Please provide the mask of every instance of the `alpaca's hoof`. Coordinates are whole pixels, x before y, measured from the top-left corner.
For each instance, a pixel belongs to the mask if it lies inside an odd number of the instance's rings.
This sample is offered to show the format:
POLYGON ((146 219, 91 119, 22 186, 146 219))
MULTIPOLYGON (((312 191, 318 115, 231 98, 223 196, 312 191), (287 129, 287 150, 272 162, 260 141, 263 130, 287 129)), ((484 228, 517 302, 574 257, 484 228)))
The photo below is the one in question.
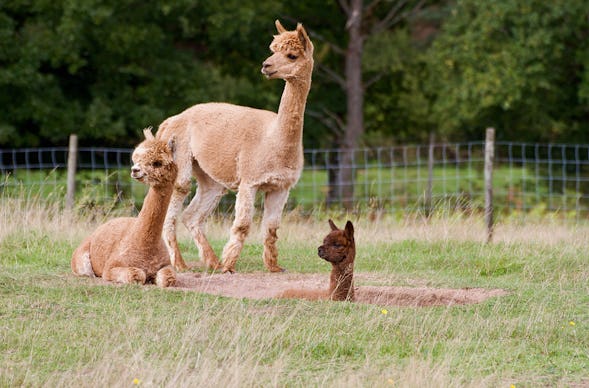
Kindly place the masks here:
POLYGON ((175 286, 176 282, 176 277, 174 271, 169 267, 167 268, 162 269, 157 273, 156 278, 156 285, 163 288, 175 286))
POLYGON ((176 281, 175 277, 167 277, 163 279, 159 279, 159 277, 156 281, 156 285, 163 288, 172 287, 176 285, 176 281))
MULTIPOLYGON (((215 271, 221 269, 222 267, 222 265, 218 262, 206 262, 205 264, 207 269, 215 271)), ((224 270, 223 272, 225 272, 224 270)))
POLYGON ((229 273, 231 274, 235 273, 235 269, 232 267, 223 267, 222 272, 223 273, 229 273))
POLYGON ((146 280, 146 275, 144 271, 138 269, 132 268, 129 270, 128 277, 128 283, 134 284, 132 283, 143 285, 141 284, 145 284, 146 280))
POLYGON ((278 266, 273 266, 268 268, 269 271, 274 273, 279 272, 286 272, 286 270, 278 266))

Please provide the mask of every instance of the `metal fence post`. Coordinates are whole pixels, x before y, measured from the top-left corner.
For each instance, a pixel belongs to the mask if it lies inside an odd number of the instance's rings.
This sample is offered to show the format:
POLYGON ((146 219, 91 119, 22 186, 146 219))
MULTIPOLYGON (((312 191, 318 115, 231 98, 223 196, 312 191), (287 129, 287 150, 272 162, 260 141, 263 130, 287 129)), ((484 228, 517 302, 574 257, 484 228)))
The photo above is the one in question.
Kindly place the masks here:
POLYGON ((494 151, 495 128, 487 128, 486 132, 485 149, 484 177, 485 185, 485 208, 484 212, 487 231, 486 238, 486 243, 490 243, 493 235, 493 187, 492 183, 493 171, 494 151))
POLYGON ((65 207, 67 211, 71 211, 74 207, 75 193, 75 179, 77 164, 78 143, 77 134, 71 134, 69 138, 68 158, 67 167, 67 187, 65 207))
POLYGON ((433 211, 433 204, 432 200, 433 190, 433 178, 434 156, 434 149, 435 137, 434 132, 430 132, 429 140, 428 157, 428 177, 426 194, 425 201, 425 207, 426 217, 429 219, 433 211))

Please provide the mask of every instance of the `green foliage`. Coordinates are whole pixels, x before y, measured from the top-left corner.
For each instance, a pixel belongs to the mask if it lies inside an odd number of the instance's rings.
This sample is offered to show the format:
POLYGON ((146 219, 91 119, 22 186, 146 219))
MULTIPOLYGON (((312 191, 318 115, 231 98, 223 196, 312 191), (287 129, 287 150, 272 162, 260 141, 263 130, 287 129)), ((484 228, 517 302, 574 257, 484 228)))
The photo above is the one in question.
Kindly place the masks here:
MULTIPOLYGON (((156 126, 165 118, 197 102, 216 100, 227 100, 265 107, 269 102, 268 93, 258 92, 259 76, 258 68, 263 57, 259 50, 253 53, 244 45, 243 50, 233 47, 242 60, 238 62, 228 60, 226 51, 210 49, 211 43, 219 47, 236 35, 222 36, 219 31, 230 31, 229 24, 217 21, 220 13, 227 14, 225 9, 219 9, 217 3, 189 1, 139 4, 131 0, 119 1, 103 1, 35 2, 31 8, 26 1, 3 2, 0 8, 0 66, 0 143, 13 146, 34 145, 46 142, 63 144, 70 133, 78 133, 83 143, 100 140, 101 144, 135 144, 138 130, 147 126, 156 126), (225 61, 233 65, 222 67, 214 65, 216 61, 225 61)), ((249 25, 241 17, 236 20, 240 36, 260 35, 261 20, 266 21, 266 32, 272 26, 259 12, 249 25)), ((247 2, 241 2, 244 15, 253 14, 246 9, 247 2)))
POLYGON ((411 142, 426 142, 432 129, 438 125, 432 112, 432 97, 428 83, 428 55, 431 42, 446 14, 446 6, 439 5, 422 11, 406 23, 391 30, 387 30, 367 37, 363 56, 364 76, 366 82, 377 80, 367 88, 365 109, 366 133, 363 140, 366 145, 373 146, 411 142))
MULTIPOLYGON (((315 46, 315 72, 307 106, 304 140, 306 148, 339 146, 346 117, 346 90, 341 82, 334 82, 333 74, 344 76, 344 55, 347 44, 346 17, 338 1, 273 1, 241 0, 215 1, 187 0, 138 3, 131 0, 50 1, 7 0, 0 3, 0 146, 5 148, 56 144, 65 145, 68 134, 77 133, 82 144, 134 146, 140 128, 158 125, 162 120, 200 102, 220 100, 276 111, 284 83, 264 80, 258 69, 267 55, 275 19, 281 19, 288 29, 301 21, 309 31, 315 46)), ((426 2, 419 12, 375 34, 373 28, 398 1, 371 2, 363 18, 365 38, 363 62, 365 133, 363 143, 370 146, 406 142, 424 142, 433 130, 442 140, 479 140, 484 127, 496 126, 499 139, 532 141, 589 142, 589 42, 586 24, 589 6, 584 0, 560 0, 549 2, 538 0, 434 0, 426 2)))
POLYGON ((441 132, 451 138, 477 138, 485 125, 498 128, 498 137, 534 141, 587 141, 586 106, 579 101, 579 93, 586 89, 581 80, 585 65, 578 55, 587 51, 586 20, 589 10, 589 4, 583 0, 545 2, 538 0, 484 2, 473 0, 459 0, 456 4, 428 55, 431 94, 435 96, 432 109, 441 132))

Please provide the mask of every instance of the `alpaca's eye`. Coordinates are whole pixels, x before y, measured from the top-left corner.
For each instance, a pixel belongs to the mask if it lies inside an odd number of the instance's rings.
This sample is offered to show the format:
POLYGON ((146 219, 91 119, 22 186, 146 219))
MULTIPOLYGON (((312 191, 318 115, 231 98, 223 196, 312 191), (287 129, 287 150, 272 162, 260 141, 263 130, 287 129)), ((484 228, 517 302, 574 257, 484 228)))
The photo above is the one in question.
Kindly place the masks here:
POLYGON ((296 60, 298 57, 296 55, 292 54, 288 54, 287 57, 288 58, 292 60, 296 60))
POLYGON ((153 167, 158 168, 162 166, 162 162, 160 161, 154 161, 152 164, 153 167))

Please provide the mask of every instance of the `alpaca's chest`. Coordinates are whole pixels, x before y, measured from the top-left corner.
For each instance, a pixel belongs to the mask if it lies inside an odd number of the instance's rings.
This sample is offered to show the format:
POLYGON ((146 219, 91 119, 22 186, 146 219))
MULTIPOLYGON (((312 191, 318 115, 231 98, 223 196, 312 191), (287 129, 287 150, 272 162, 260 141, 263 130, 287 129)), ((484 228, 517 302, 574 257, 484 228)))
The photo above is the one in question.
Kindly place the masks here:
POLYGON ((170 262, 169 255, 162 239, 148 243, 143 240, 143 245, 140 241, 133 239, 133 241, 123 240, 124 244, 121 244, 118 254, 128 265, 128 266, 141 268, 145 271, 148 278, 155 276, 158 270, 171 263, 170 262))
POLYGON ((253 185, 258 187, 258 189, 262 191, 287 190, 293 187, 298 181, 301 174, 302 168, 285 168, 277 171, 268 172, 259 177, 259 180, 253 185))

